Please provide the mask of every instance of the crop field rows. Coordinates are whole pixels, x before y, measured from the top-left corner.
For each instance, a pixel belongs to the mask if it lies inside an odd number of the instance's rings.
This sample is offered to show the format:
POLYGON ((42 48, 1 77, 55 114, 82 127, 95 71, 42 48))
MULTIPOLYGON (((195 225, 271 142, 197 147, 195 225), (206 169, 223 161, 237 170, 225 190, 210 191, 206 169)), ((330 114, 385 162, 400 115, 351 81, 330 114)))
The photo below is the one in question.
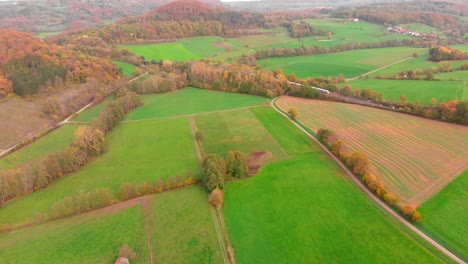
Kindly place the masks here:
POLYGON ((378 169, 378 177, 382 179, 388 188, 396 193, 402 201, 412 204, 417 205, 423 202, 447 183, 461 174, 468 168, 468 151, 466 147, 468 143, 468 131, 466 127, 442 123, 390 112, 353 105, 325 102, 287 97, 282 97, 277 102, 278 106, 285 111, 292 107, 297 108, 300 114, 298 120, 306 126, 315 131, 321 128, 326 128, 337 132, 348 144, 352 150, 358 150, 368 155, 373 164, 378 169), (385 119, 385 123, 380 122, 385 119))

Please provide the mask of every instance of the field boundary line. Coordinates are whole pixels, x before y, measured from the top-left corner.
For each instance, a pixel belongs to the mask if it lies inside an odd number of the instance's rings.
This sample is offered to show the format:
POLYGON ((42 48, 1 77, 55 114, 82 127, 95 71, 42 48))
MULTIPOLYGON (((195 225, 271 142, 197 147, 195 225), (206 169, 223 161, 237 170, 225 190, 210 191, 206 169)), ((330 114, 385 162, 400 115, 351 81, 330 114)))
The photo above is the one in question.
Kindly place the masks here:
POLYGON ((436 248, 458 263, 463 264, 467 263, 431 238, 423 232, 407 221, 378 198, 362 184, 346 166, 327 148, 316 138, 295 121, 291 120, 289 116, 287 115, 281 110, 276 106, 276 100, 281 97, 277 97, 272 100, 272 105, 274 109, 288 120, 297 127, 323 149, 347 174, 360 188, 364 192, 379 205, 400 222, 429 243, 436 248))
POLYGON ((220 220, 218 219, 216 210, 217 210, 211 203, 210 205, 209 204, 212 217, 219 244, 220 248, 223 258, 224 264, 230 264, 224 238, 220 225, 220 220))
POLYGON ((141 204, 145 221, 145 228, 147 237, 147 241, 150 257, 150 264, 154 264, 154 253, 151 244, 151 232, 150 217, 150 213, 151 209, 150 207, 151 201, 149 197, 145 197, 141 200, 141 204))
POLYGON ((359 79, 360 78, 374 73, 389 67, 400 63, 413 58, 414 57, 408 57, 406 58, 393 63, 386 65, 374 70, 368 72, 357 76, 352 78, 346 79, 346 81, 350 81, 359 79))
POLYGON ((262 104, 260 105, 255 105, 244 107, 228 109, 217 110, 213 111, 209 111, 192 114, 177 115, 173 116, 163 117, 151 118, 145 119, 131 120, 127 120, 119 122, 120 123, 129 123, 144 122, 158 120, 170 119, 186 117, 194 117, 196 116, 210 114, 222 112, 227 112, 248 109, 265 106, 262 104))
POLYGON ((192 133, 192 137, 196 151, 197 157, 199 161, 199 165, 201 169, 201 167, 203 162, 204 155, 204 152, 200 141, 197 139, 196 138, 196 132, 198 132, 198 129, 196 125, 195 121, 193 117, 190 117, 190 124, 192 133))

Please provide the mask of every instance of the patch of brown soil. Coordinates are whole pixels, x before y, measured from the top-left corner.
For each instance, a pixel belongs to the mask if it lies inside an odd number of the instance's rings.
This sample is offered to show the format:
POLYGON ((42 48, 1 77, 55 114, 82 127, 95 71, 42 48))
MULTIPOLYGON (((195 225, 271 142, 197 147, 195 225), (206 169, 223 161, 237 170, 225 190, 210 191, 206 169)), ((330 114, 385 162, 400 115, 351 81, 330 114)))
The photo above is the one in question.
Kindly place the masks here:
POLYGON ((222 48, 227 49, 232 47, 231 44, 223 42, 217 41, 219 42, 215 42, 214 45, 217 48, 222 48))
POLYGON ((28 102, 17 98, 13 98, 0 103, 0 148, 5 149, 17 143, 23 139, 36 133, 45 127, 50 125, 49 120, 41 115, 41 108, 39 104, 35 102, 28 102))
POLYGON ((257 151, 259 152, 254 152, 252 153, 246 158, 247 164, 249 168, 249 176, 252 176, 258 173, 258 172, 265 163, 265 161, 273 156, 271 152, 265 151, 257 151))

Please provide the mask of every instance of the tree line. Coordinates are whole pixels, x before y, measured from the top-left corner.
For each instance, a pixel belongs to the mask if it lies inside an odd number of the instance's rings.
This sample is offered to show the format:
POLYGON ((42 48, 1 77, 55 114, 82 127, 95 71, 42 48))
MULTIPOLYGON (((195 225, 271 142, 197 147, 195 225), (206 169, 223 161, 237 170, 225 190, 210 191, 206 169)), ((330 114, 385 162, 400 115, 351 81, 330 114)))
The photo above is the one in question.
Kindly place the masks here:
MULTIPOLYGON (((388 101, 383 98, 382 94, 370 89, 352 89, 350 85, 346 85, 342 88, 337 90, 337 93, 347 96, 347 97, 336 96, 336 94, 320 94, 320 99, 347 102, 353 97, 367 99, 368 99, 374 108, 377 105, 388 110, 400 112, 422 117, 452 123, 464 125, 468 125, 468 101, 451 100, 447 102, 445 101, 438 103, 436 99, 432 97, 431 105, 421 105, 419 102, 413 103, 406 101, 406 97, 403 95, 400 96, 400 101, 388 101)), ((350 102, 361 103, 358 101, 352 101, 350 102)))
POLYGON ((259 50, 255 52, 255 59, 261 59, 277 57, 284 57, 303 56, 321 54, 334 53, 346 51, 351 50, 361 49, 384 48, 391 47, 412 46, 429 45, 429 43, 425 43, 419 40, 413 39, 395 39, 393 40, 387 40, 380 42, 351 42, 343 44, 335 45, 330 47, 320 46, 309 46, 307 47, 303 45, 297 48, 275 48, 263 50, 259 50))
POLYGON ((26 195, 33 192, 44 188, 58 179, 74 172, 86 165, 89 161, 105 152, 105 133, 109 132, 123 117, 130 110, 142 104, 142 102, 138 95, 128 91, 123 90, 117 93, 117 98, 105 108, 95 120, 91 126, 80 126, 77 130, 70 146, 65 150, 49 154, 45 158, 27 163, 21 164, 5 171, 0 172, 0 207, 9 201, 26 195))
POLYGON ((399 209, 402 214, 409 220, 415 223, 419 223, 421 220, 421 214, 412 207, 408 205, 405 205, 399 208, 399 198, 391 192, 387 191, 384 185, 381 181, 375 174, 375 170, 367 156, 363 153, 358 151, 352 152, 349 148, 344 140, 340 139, 338 135, 333 131, 325 129, 319 129, 317 132, 317 136, 321 142, 323 142, 331 151, 338 158, 350 168, 354 175, 356 175, 364 184, 368 189, 390 206, 394 206, 399 209))

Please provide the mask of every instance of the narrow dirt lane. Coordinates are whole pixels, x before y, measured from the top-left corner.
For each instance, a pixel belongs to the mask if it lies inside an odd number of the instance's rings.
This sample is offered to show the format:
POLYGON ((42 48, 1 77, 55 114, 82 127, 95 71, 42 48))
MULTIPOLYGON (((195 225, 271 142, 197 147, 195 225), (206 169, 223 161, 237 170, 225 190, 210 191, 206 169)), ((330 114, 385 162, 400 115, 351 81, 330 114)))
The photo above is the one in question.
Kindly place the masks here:
POLYGON ((458 263, 463 264, 467 263, 461 259, 441 245, 428 236, 417 228, 407 221, 397 213, 379 199, 363 185, 345 165, 338 158, 334 156, 332 152, 327 148, 317 139, 285 114, 281 110, 276 107, 275 103, 278 97, 272 100, 272 106, 275 110, 286 118, 316 143, 339 165, 341 166, 346 173, 365 193, 384 209, 399 221, 418 235, 432 245, 441 251, 452 259, 458 263))
POLYGON ((379 71, 394 65, 405 61, 413 58, 414 57, 409 57, 404 59, 403 59, 399 61, 389 64, 379 68, 366 73, 360 75, 346 80, 347 81, 355 80, 360 78, 371 74, 379 71))

